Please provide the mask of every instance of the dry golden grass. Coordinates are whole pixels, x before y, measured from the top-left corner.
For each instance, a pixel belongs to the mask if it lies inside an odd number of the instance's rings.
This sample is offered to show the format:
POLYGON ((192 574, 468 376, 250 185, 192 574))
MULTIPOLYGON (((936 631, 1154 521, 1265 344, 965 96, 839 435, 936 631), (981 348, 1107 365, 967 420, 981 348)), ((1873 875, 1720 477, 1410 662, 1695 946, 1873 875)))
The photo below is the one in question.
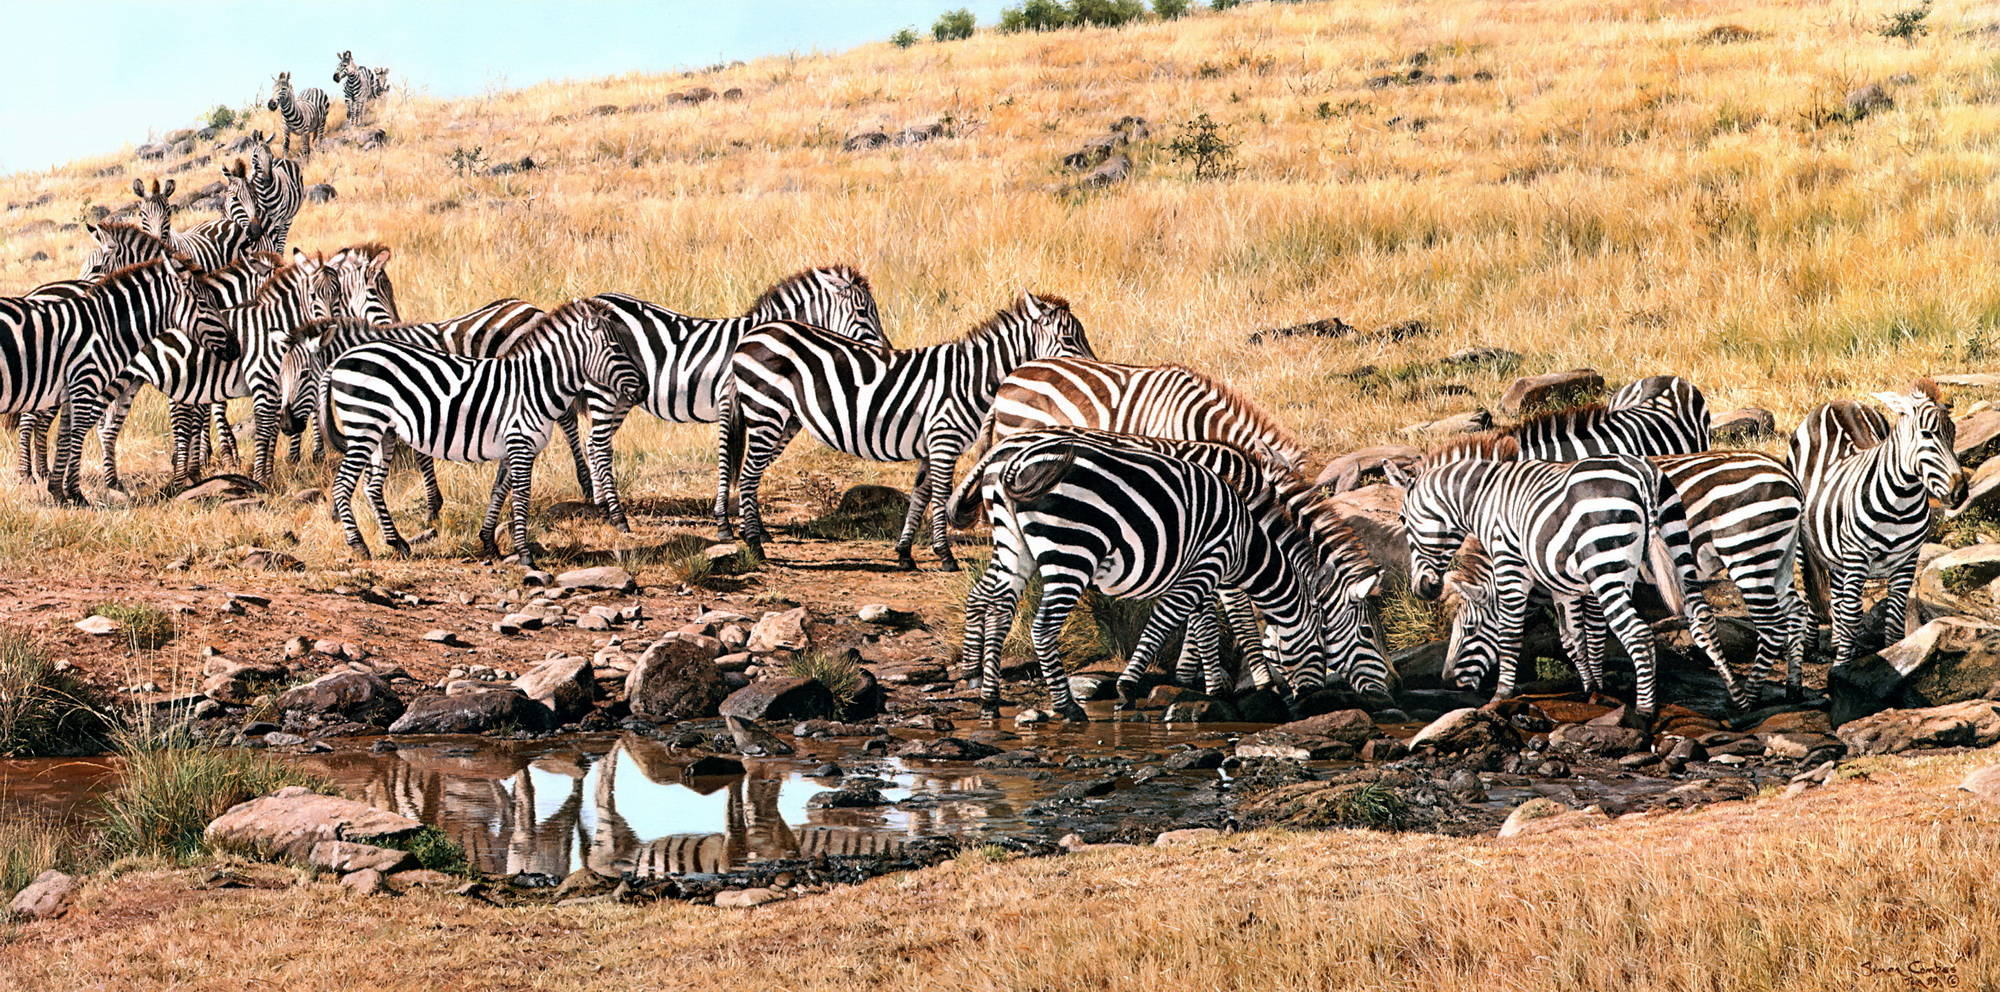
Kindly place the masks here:
MULTIPOLYGON (((442 101, 396 94, 379 116, 393 143, 376 153, 331 146, 305 172, 340 188, 337 202, 305 209, 292 238, 311 248, 378 238, 394 246, 401 303, 412 318, 458 313, 503 294, 547 302, 619 289, 695 313, 738 313, 772 278, 810 263, 851 260, 874 278, 894 340, 918 345, 954 335, 1025 287, 1072 296, 1105 357, 1132 362, 1186 360, 1241 386, 1325 453, 1391 436, 1398 426, 1494 399, 1506 380, 1494 372, 1459 375, 1471 398, 1385 388, 1366 395, 1338 374, 1366 363, 1391 368, 1483 343, 1526 352, 1524 372, 1591 364, 1615 379, 1673 370, 1703 385, 1716 408, 1768 405, 1787 423, 1821 399, 1893 386, 1918 373, 1976 363, 2000 316, 2000 268, 1992 250, 2000 62, 1990 7, 1941 2, 1915 45, 1879 37, 1880 10, 1846 3, 1494 2, 1260 4, 1168 23, 891 48, 885 43, 831 56, 769 58, 695 77, 637 75, 442 101), (1127 112, 1156 122, 1131 181, 1088 197, 1056 196, 1060 157, 1127 112), (1161 149, 1177 122, 1203 111, 1228 124, 1240 144, 1231 178, 1200 183, 1161 149), (1363 328, 1419 318, 1439 333, 1407 344, 1294 340, 1248 347, 1243 332, 1336 314, 1363 328), (850 131, 931 121, 950 113, 964 135, 910 148, 841 152, 850 131), (1852 124, 1820 120, 1851 88, 1906 73, 1892 107, 1852 124), (651 104, 693 85, 743 88, 747 99, 592 117, 591 106, 651 104), (453 149, 476 147, 492 162, 532 155, 543 167, 517 176, 460 178, 447 161, 453 149), (1414 53, 1463 82, 1367 88, 1367 77, 1405 68, 1414 53), (1703 36, 1724 24, 1750 29, 1748 40, 1710 44, 1703 36)), ((173 539, 214 545, 293 530, 315 566, 342 559, 337 534, 317 512, 204 518, 192 529, 181 506, 109 516, 27 510, 10 490, 0 560, 34 565, 22 552, 51 545, 149 562, 173 539)), ((46 229, 90 202, 121 205, 141 164, 116 156, 0 180, 0 202, 52 194, 49 204, 5 213, 0 285, 15 290, 74 271, 82 233, 46 229)), ((635 422, 621 437, 621 471, 633 492, 699 494, 709 487, 709 430, 635 422)), ((909 470, 794 453, 791 465, 899 481, 909 470)), ((127 431, 136 467, 159 465, 156 411, 127 431)), ((488 469, 452 471, 453 505, 477 504, 488 469)), ((547 474, 553 492, 568 491, 567 469, 547 474)))
POLYGON ((2000 959, 1990 938, 2000 920, 1989 878, 2000 849, 2000 811, 1951 789, 1966 769, 1995 759, 1988 753, 1873 765, 1874 778, 1848 778, 1794 800, 1772 798, 1508 840, 1368 833, 1248 834, 1181 850, 1106 848, 1054 859, 993 863, 979 857, 747 913, 681 905, 498 909, 427 891, 395 899, 355 899, 328 881, 285 891, 190 892, 196 873, 148 873, 94 882, 70 919, 20 928, 0 950, 0 973, 21 989, 148 988, 586 989, 1295 990, 1767 990, 1989 988, 2000 981, 2000 959), (1951 984, 1915 985, 1891 967, 1939 968, 1951 984))

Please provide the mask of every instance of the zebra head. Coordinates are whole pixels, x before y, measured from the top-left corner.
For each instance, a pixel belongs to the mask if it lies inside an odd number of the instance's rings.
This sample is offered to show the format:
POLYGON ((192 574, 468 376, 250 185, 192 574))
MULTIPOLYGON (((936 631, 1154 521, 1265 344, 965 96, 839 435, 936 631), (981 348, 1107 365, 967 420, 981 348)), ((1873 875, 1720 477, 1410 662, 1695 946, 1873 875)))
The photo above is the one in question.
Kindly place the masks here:
POLYGON ((202 273, 189 268, 179 256, 170 256, 162 262, 167 272, 164 314, 166 327, 178 328, 189 333, 197 345, 225 364, 241 358, 242 348, 236 332, 217 317, 216 310, 242 305, 247 299, 239 282, 218 279, 218 274, 202 273))
POLYGON ((889 343, 883 331, 875 299, 868 281, 861 273, 845 265, 812 269, 811 276, 822 292, 809 295, 797 318, 856 340, 867 341, 887 346, 889 343))
POLYGON ((223 201, 226 215, 229 219, 247 227, 254 223, 259 212, 249 167, 245 161, 239 158, 232 165, 221 167, 221 172, 224 189, 223 201))
POLYGON ((253 130, 251 136, 252 142, 247 150, 250 155, 250 169, 252 177, 259 180, 267 178, 270 174, 275 156, 270 144, 272 137, 266 135, 260 130, 253 130))
POLYGON ((1051 358, 1096 358, 1080 321, 1074 315, 1067 300, 1056 296, 1024 293, 1011 313, 1015 320, 1006 322, 1008 326, 1018 328, 1025 353, 1019 356, 1020 362, 1051 358))
POLYGON ((365 320, 376 325, 398 323, 398 312, 392 283, 385 270, 392 253, 389 247, 378 244, 361 244, 340 249, 327 259, 327 266, 332 270, 337 286, 339 308, 335 315, 365 320))
POLYGON ((1387 693, 1387 663, 1374 625, 1369 603, 1379 584, 1379 573, 1371 570, 1359 577, 1338 575, 1326 568, 1320 578, 1321 589, 1320 618, 1326 644, 1338 671, 1343 674, 1353 691, 1364 694, 1387 693))
POLYGON ((293 101, 293 93, 289 72, 281 72, 274 79, 272 96, 267 102, 267 110, 276 111, 282 106, 290 106, 293 101))
POLYGON ((647 381, 639 363, 641 353, 631 329, 622 321, 613 319, 601 305, 587 297, 570 301, 541 318, 556 326, 560 333, 581 334, 585 345, 583 353, 583 373, 588 380, 607 389, 625 401, 637 403, 646 393, 647 381))
POLYGON ((140 203, 137 215, 139 227, 149 235, 164 242, 171 237, 171 220, 173 208, 169 201, 176 188, 176 181, 170 178, 163 184, 157 179, 152 180, 150 187, 135 177, 132 188, 140 203))
POLYGON ((87 257, 80 273, 81 278, 92 279, 101 277, 113 271, 154 259, 171 256, 176 253, 167 243, 134 225, 114 222, 109 222, 99 225, 86 222, 86 231, 97 245, 87 257))
POLYGON ((1898 456, 1895 462, 1906 478, 1915 477, 1921 481, 1927 495, 1949 507, 1957 506, 1965 497, 1967 486, 1966 477, 1953 451, 1956 429, 1933 384, 1925 380, 1910 394, 1880 392, 1874 396, 1899 417, 1887 443, 1894 445, 1898 456))
POLYGON ((306 253, 294 246, 289 267, 299 272, 304 280, 303 291, 306 320, 321 320, 338 315, 339 303, 338 284, 322 253, 306 253))
POLYGON ((332 76, 332 81, 338 83, 342 81, 348 73, 353 72, 354 62, 351 51, 344 51, 337 54, 337 66, 332 76))
POLYGON ((278 426, 288 436, 300 434, 314 415, 317 404, 316 385, 319 373, 316 350, 317 338, 287 337, 280 355, 278 371, 279 415, 278 426))
POLYGON ((1444 669, 1447 680, 1463 689, 1477 691, 1498 667, 1500 647, 1496 634, 1500 627, 1497 603, 1486 559, 1471 541, 1466 554, 1444 580, 1445 600, 1455 606, 1444 669))
POLYGON ((1462 469, 1475 469, 1492 463, 1468 461, 1452 463, 1428 470, 1416 477, 1397 463, 1385 464, 1385 471, 1391 484, 1405 489, 1400 516, 1411 552, 1410 577, 1412 591, 1421 599, 1436 600, 1442 592, 1445 573, 1453 556, 1465 539, 1468 530, 1452 482, 1465 474, 1462 469))
POLYGON ((376 93, 380 95, 388 93, 390 89, 388 81, 389 67, 374 67, 374 72, 376 79, 376 93))

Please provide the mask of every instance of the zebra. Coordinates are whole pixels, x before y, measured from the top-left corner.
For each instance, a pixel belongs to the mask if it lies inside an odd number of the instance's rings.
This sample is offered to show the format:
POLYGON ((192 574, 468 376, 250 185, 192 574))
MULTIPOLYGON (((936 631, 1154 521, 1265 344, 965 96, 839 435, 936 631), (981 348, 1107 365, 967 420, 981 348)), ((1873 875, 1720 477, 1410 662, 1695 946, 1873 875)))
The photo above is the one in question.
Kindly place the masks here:
MULTIPOLYGON (((115 222, 86 225, 86 230, 97 246, 87 256, 79 277, 94 280, 113 270, 168 255, 184 256, 188 268, 201 271, 213 271, 223 268, 253 250, 261 234, 261 228, 254 223, 246 226, 225 218, 204 223, 187 232, 174 232, 169 225, 156 233, 138 225, 115 222)), ((141 217, 145 217, 152 209, 142 202, 141 217)))
MULTIPOLYGON (((205 438, 209 424, 200 422, 197 407, 217 412, 229 398, 251 396, 255 437, 252 477, 267 484, 273 475, 276 440, 281 427, 279 378, 281 359, 295 329, 314 319, 329 317, 332 304, 332 286, 319 278, 324 259, 295 249, 289 264, 278 266, 276 255, 257 255, 200 279, 205 283, 247 279, 255 292, 249 304, 221 311, 218 315, 237 335, 242 351, 237 360, 224 363, 196 349, 184 334, 172 333, 155 340, 120 374, 112 389, 113 400, 98 430, 107 487, 123 490, 115 460, 118 432, 140 385, 151 383, 174 403, 174 466, 177 478, 192 481, 199 446, 190 443, 196 430, 205 438)), ((233 438, 224 425, 222 435, 226 447, 225 460, 235 459, 233 438)), ((293 456, 297 458, 298 431, 293 431, 293 456)))
MULTIPOLYGON (((1386 698, 1387 672, 1365 605, 1378 580, 1378 571, 1344 525, 1333 519, 1310 487, 1276 481, 1262 464, 1233 446, 1061 427, 1013 434, 992 447, 953 493, 948 505, 953 526, 968 527, 982 502, 995 517, 995 553, 967 598, 962 670, 970 683, 981 687, 986 707, 998 706, 999 652, 1026 584, 1029 556, 1017 528, 999 521, 1006 508, 1000 489, 1002 476, 1014 456, 1039 445, 1064 442, 1138 448, 1200 464, 1231 484, 1251 512, 1257 528, 1242 586, 1223 590, 1223 614, 1246 653, 1245 663, 1258 685, 1284 685, 1296 699, 1325 684, 1329 648, 1342 659, 1342 672, 1352 688, 1386 698), (1260 649, 1253 607, 1262 610, 1288 663, 1288 678, 1273 677, 1260 649)), ((1217 655, 1210 651, 1205 690, 1213 695, 1226 689, 1217 655)), ((1129 704, 1140 671, 1129 669, 1119 683, 1122 704, 1129 704)), ((1192 682, 1192 651, 1183 651, 1182 682, 1192 682)))
POLYGON ((0 413, 46 410, 61 404, 65 411, 47 487, 60 504, 82 505, 78 473, 84 434, 103 413, 112 379, 147 342, 174 328, 191 329, 198 344, 226 360, 234 360, 239 350, 235 336, 216 318, 214 310, 240 301, 215 298, 210 288, 191 286, 184 260, 169 256, 117 269, 79 295, 0 298, 0 413))
POLYGON ((328 258, 328 267, 338 284, 340 309, 337 315, 380 325, 393 325, 401 322, 393 285, 385 269, 393 254, 390 248, 377 242, 342 247, 328 258))
MULTIPOLYGON (((30 483, 49 474, 48 451, 50 430, 56 423, 57 408, 6 414, 14 422, 18 433, 19 473, 22 481, 30 483)), ((83 297, 96 282, 89 280, 63 280, 44 284, 30 291, 25 298, 73 299, 83 297)))
POLYGON ((1850 401, 1829 402, 1811 411, 1794 434, 1787 457, 1804 493, 1803 543, 1806 549, 1806 585, 1810 598, 1830 607, 1835 665, 1853 662, 1866 619, 1862 598, 1864 584, 1871 578, 1887 579, 1886 616, 1903 617, 1907 636, 1915 618, 1909 594, 1916 575, 1919 551, 1931 524, 1931 498, 1956 507, 1966 494, 1966 479, 1954 453, 1955 427, 1934 383, 1920 379, 1910 394, 1879 392, 1874 397, 1898 416, 1893 426, 1879 411, 1850 401))
MULTIPOLYGON (((608 292, 592 298, 631 331, 638 346, 641 369, 649 381, 638 406, 661 420, 677 423, 706 423, 718 420, 718 388, 729 368, 730 358, 745 331, 771 321, 790 318, 849 338, 889 347, 868 279, 849 266, 835 265, 806 269, 783 278, 767 289, 743 316, 728 318, 691 317, 625 294, 608 292)), ((612 440, 634 406, 591 388, 584 396, 591 423, 588 452, 599 499, 608 520, 622 531, 630 527, 612 475, 612 440)))
MULTIPOLYGON (((1089 587, 1116 598, 1157 600, 1119 681, 1120 702, 1129 702, 1133 684, 1175 627, 1187 624, 1182 673, 1206 672, 1212 689, 1219 682, 1219 626, 1211 605, 1221 588, 1246 584, 1260 559, 1288 572, 1288 608, 1273 624, 1290 623, 1292 632, 1309 631, 1312 610, 1301 574, 1286 567, 1291 560, 1259 540, 1262 533, 1237 487, 1206 466, 1115 435, 1055 432, 1028 434, 996 446, 982 479, 994 525, 995 562, 1004 570, 1010 597, 990 600, 967 617, 968 638, 983 624, 981 697, 987 708, 998 704, 997 641, 1011 621, 1011 602, 1031 569, 1042 581, 1042 595, 1031 625, 1032 641, 1053 709, 1066 721, 1088 719, 1070 691, 1057 640, 1080 595, 1089 587)), ((1243 464, 1248 460, 1232 448, 1215 452, 1243 464)), ((1323 651, 1320 637, 1302 638, 1323 651)))
MULTIPOLYGON (((1750 678, 1754 681, 1773 679, 1777 659, 1784 658, 1786 692, 1795 699, 1801 691, 1802 666, 1812 622, 1794 587, 1802 501, 1800 489, 1786 464, 1770 455, 1749 451, 1712 451, 1703 453, 1649 458, 1684 502, 1689 534, 1700 575, 1728 577, 1741 593, 1757 635, 1757 654, 1750 678)), ((1458 685, 1477 688, 1492 669, 1491 637, 1481 643, 1466 631, 1491 615, 1492 596, 1483 554, 1464 555, 1460 572, 1446 580, 1463 604, 1454 625, 1452 646, 1447 655, 1458 667, 1458 685)), ((1573 659, 1594 662, 1603 656, 1602 628, 1579 631, 1588 617, 1572 611, 1563 618, 1562 632, 1573 659)))
POLYGON ((282 254, 287 244, 289 229, 304 201, 304 187, 300 165, 296 160, 276 157, 269 146, 269 139, 260 131, 253 131, 248 165, 241 158, 232 166, 223 168, 226 215, 240 223, 257 223, 263 232, 257 249, 282 254))
POLYGON ((1713 442, 1707 400, 1696 386, 1675 375, 1645 377, 1621 388, 1604 404, 1588 404, 1534 416, 1501 432, 1518 442, 1522 458, 1560 463, 1589 457, 1621 453, 1641 456, 1692 453, 1708 450, 1713 442))
POLYGON ((354 62, 351 51, 343 51, 337 55, 338 63, 331 80, 341 84, 347 113, 347 121, 351 123, 363 120, 367 104, 386 91, 386 85, 378 81, 376 70, 354 62))
MULTIPOLYGON (((1529 595, 1536 586, 1548 590, 1566 617, 1582 610, 1618 637, 1637 670, 1636 711, 1649 718, 1657 709, 1657 671, 1651 630, 1632 605, 1633 587, 1646 572, 1653 534, 1671 535, 1670 524, 1679 523, 1681 548, 1670 568, 1652 569, 1661 586, 1687 589, 1693 570, 1677 498, 1660 471, 1639 457, 1621 454, 1561 463, 1542 461, 1497 461, 1474 457, 1427 465, 1414 477, 1398 463, 1385 467, 1392 483, 1406 489, 1401 518, 1410 541, 1412 586, 1421 599, 1439 599, 1450 560, 1467 538, 1475 536, 1492 559, 1490 614, 1474 627, 1492 631, 1492 651, 1499 675, 1496 697, 1511 696, 1529 595)), ((1736 679, 1715 645, 1704 599, 1689 593, 1691 627, 1737 706, 1748 705, 1747 684, 1736 679)))
POLYGON ((755 556, 767 538, 757 492, 765 469, 801 427, 832 448, 878 461, 917 460, 919 464, 909 508, 895 548, 900 568, 915 569, 911 548, 920 518, 929 511, 933 548, 944 571, 958 569, 945 526, 943 505, 958 456, 984 420, 999 382, 1022 362, 1057 356, 1094 356, 1082 326, 1062 298, 1025 293, 1009 310, 1001 311, 956 342, 896 351, 791 320, 770 321, 746 332, 730 358, 729 383, 721 392, 717 492, 714 514, 724 540, 733 539, 728 499, 732 487, 739 488, 744 541, 755 556))
POLYGON ((325 91, 315 87, 294 91, 289 72, 281 72, 274 79, 273 94, 267 102, 267 109, 278 112, 283 120, 283 148, 286 155, 291 154, 291 138, 295 133, 303 138, 303 156, 310 158, 314 141, 324 138, 329 102, 325 91))
POLYGON ((1297 474, 1309 456, 1303 445, 1261 409, 1213 378, 1181 365, 1129 366, 1078 358, 1055 358, 1026 363, 1007 376, 995 394, 988 434, 995 440, 1016 432, 1064 424, 1146 436, 1227 443, 1257 456, 1282 474, 1297 474))
POLYGON ((332 508, 350 546, 364 558, 369 554, 352 509, 353 492, 363 473, 370 473, 370 496, 387 545, 396 555, 409 555, 409 545, 396 530, 383 493, 392 437, 430 457, 470 462, 501 461, 479 536, 484 552, 499 558, 496 532, 503 503, 514 498, 510 532, 521 563, 532 569, 536 552, 527 539, 527 514, 533 463, 558 418, 573 408, 585 382, 598 382, 624 395, 636 395, 642 384, 629 334, 589 300, 575 300, 537 317, 535 330, 520 336, 511 350, 492 359, 471 358, 393 341, 379 341, 350 348, 330 363, 321 395, 321 421, 331 447, 343 455, 332 490, 332 508))

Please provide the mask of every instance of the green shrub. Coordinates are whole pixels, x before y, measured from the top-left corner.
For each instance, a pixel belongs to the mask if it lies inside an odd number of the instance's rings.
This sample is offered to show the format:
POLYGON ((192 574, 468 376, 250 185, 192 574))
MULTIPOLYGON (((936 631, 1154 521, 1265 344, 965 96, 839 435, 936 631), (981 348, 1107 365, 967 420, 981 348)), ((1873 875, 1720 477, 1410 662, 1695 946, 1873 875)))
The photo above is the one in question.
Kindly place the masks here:
POLYGON ((1203 111, 1195 117, 1181 123, 1179 134, 1166 146, 1169 153, 1178 161, 1192 166, 1193 178, 1199 181, 1220 178, 1233 171, 1232 161, 1236 144, 1228 138, 1228 126, 1214 121, 1203 111))
POLYGON ((236 112, 225 105, 217 105, 208 114, 205 119, 206 124, 219 130, 227 130, 237 126, 241 123, 236 112))
POLYGON ((123 766, 119 785, 101 797, 95 821, 110 855, 186 858, 203 849, 202 832, 209 822, 234 805, 290 785, 325 788, 316 777, 287 766, 259 752, 189 743, 177 724, 151 724, 119 730, 113 741, 123 766))
POLYGON ((975 16, 967 9, 961 8, 941 15, 931 28, 934 40, 941 42, 966 39, 973 35, 976 24, 975 16))
POLYGON ((1152 0, 1152 9, 1157 16, 1168 20, 1177 19, 1185 15, 1189 6, 1189 0, 1152 0))
POLYGON ((176 633, 176 624, 171 614, 152 605, 115 602, 106 602, 95 605, 86 612, 85 616, 96 615, 116 621, 121 625, 130 651, 135 652, 156 650, 174 639, 176 633))
POLYGON ((59 671, 35 641, 21 634, 0 634, 0 757, 34 757, 90 750, 103 732, 101 711, 94 706, 87 688, 64 671, 59 671))
POLYGON ((1071 15, 1075 23, 1094 26, 1120 26, 1142 18, 1146 11, 1142 0, 1071 0, 1071 15))
POLYGON ((1004 8, 1000 17, 1000 30, 1008 33, 1055 30, 1071 26, 1075 21, 1073 11, 1059 0, 1026 0, 1021 5, 1004 8))
POLYGON ((1922 0, 1917 6, 1890 13, 1884 17, 1880 34, 1886 38, 1903 40, 1908 44, 1913 44, 1918 37, 1928 33, 1929 28, 1925 22, 1931 11, 1931 0, 1922 0))
POLYGON ((408 837, 382 841, 382 846, 409 852, 422 868, 460 876, 471 876, 473 869, 465 848, 436 827, 426 826, 408 837))
POLYGON ((793 658, 786 664, 787 671, 794 677, 814 679, 826 687, 840 707, 845 707, 854 701, 862 685, 860 668, 853 658, 845 652, 837 654, 822 652, 810 652, 793 658))
POLYGON ((918 35, 913 28, 907 27, 894 33, 890 39, 891 44, 900 49, 906 49, 914 46, 919 40, 918 35))
POLYGON ((1243 0, 1210 0, 1209 6, 1212 11, 1225 11, 1239 5, 1243 0))

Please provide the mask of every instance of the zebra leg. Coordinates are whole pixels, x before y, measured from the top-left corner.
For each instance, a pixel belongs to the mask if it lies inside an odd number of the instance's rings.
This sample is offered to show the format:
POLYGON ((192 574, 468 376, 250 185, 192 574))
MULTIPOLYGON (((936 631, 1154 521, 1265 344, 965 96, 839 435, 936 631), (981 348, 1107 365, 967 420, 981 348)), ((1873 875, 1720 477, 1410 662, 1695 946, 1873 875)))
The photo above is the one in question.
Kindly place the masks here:
POLYGON ((85 437, 102 415, 107 399, 101 392, 93 390, 86 394, 70 396, 63 410, 60 430, 56 445, 55 462, 48 479, 48 489, 59 504, 73 506, 86 505, 80 485, 80 463, 85 437))
POLYGON ((116 393, 108 405, 96 430, 101 450, 101 459, 104 481, 107 488, 120 492, 127 491, 118 470, 116 453, 117 441, 137 390, 135 388, 116 393))
POLYGON ((1776 668, 1780 658, 1788 654, 1794 626, 1793 610, 1786 594, 1789 590, 1783 590, 1771 583, 1744 580, 1737 583, 1756 634, 1756 655, 1747 680, 1753 684, 1777 680, 1776 668))
POLYGON ((1186 624, 1195 611, 1204 607, 1215 595, 1215 576, 1212 570, 1198 568, 1183 577, 1158 599, 1117 683, 1120 709, 1127 708, 1137 702, 1137 688, 1139 680, 1171 633, 1186 624))
POLYGON ((355 516, 352 503, 356 485, 370 469, 371 457, 368 448, 372 445, 350 437, 347 449, 337 471, 330 495, 330 507, 336 519, 341 524, 347 544, 363 559, 371 557, 369 550, 355 516))
POLYGON ((1042 598, 1035 615, 1031 630, 1033 645, 1051 701, 1051 708, 1063 719, 1075 722, 1087 722, 1088 716, 1069 690, 1067 673, 1063 665, 1059 650, 1059 637, 1082 591, 1081 578, 1069 573, 1050 575, 1045 570, 1042 598))
POLYGON ((1796 702, 1803 698, 1803 665, 1808 648, 1816 633, 1816 625, 1808 607, 1794 597, 1788 610, 1790 634, 1786 644, 1786 695, 1788 700, 1796 702))
POLYGON ((970 687, 979 692, 983 716, 997 717, 1001 691, 1000 663, 1001 650, 1025 581, 1011 561, 1002 562, 996 545, 996 554, 969 593, 965 606, 963 642, 961 648, 961 672, 970 687))
POLYGON ((1233 687, 1221 662, 1220 641, 1220 626, 1217 615, 1218 604, 1211 600, 1200 605, 1189 618, 1183 644, 1183 660, 1191 655, 1197 660, 1204 679, 1204 692, 1211 697, 1233 695, 1233 687))
POLYGON ((1526 622, 1531 582, 1525 564, 1510 557, 1495 556, 1492 563, 1492 581, 1495 600, 1495 659, 1498 672, 1494 699, 1508 698, 1513 694, 1517 675, 1523 629, 1526 622))
POLYGON ((1885 621, 1889 626, 1884 637, 1891 641, 1907 638, 1914 633, 1914 624, 1917 618, 1915 604, 1910 594, 1916 575, 1916 561, 1913 555, 1909 560, 1894 567, 1887 580, 1883 602, 1885 621), (1893 625, 1902 622, 1902 631, 1898 633, 1893 625))
POLYGON ((1280 675, 1269 653, 1265 649, 1253 605, 1241 588, 1221 589, 1218 599, 1223 621, 1227 626, 1241 651, 1243 665, 1250 675, 1254 686, 1258 688, 1274 688, 1287 698, 1294 694, 1289 678, 1280 675))
POLYGON ((595 505, 600 502, 596 491, 594 475, 580 432, 577 410, 573 407, 561 416, 557 422, 563 432, 573 459, 574 470, 582 496, 582 501, 595 505))
POLYGON ((288 441, 287 461, 295 465, 301 461, 302 452, 303 430, 299 433, 290 435, 288 441))
POLYGON ((940 571, 956 572, 959 566, 952 549, 951 537, 946 518, 947 504, 957 463, 966 445, 967 439, 956 434, 939 431, 931 440, 925 465, 929 470, 929 483, 924 493, 931 531, 932 549, 938 560, 940 571))
MULTIPOLYGON (((276 398, 261 390, 252 397, 253 439, 252 477, 261 484, 270 485, 275 470, 275 453, 280 412, 276 398)), ((293 435, 291 441, 293 461, 297 460, 300 436, 293 435)))
POLYGON ((1836 665, 1846 665, 1854 659, 1866 619, 1863 595, 1867 567, 1863 553, 1857 552, 1844 558, 1832 579, 1831 605, 1833 644, 1836 665))
POLYGON ((798 429, 793 423, 765 421, 749 427, 743 439, 742 458, 738 480, 738 496, 743 539, 753 557, 761 560, 764 554, 763 545, 769 536, 763 524, 759 494, 763 474, 798 429))
POLYGON ((372 505, 377 516, 386 546, 394 556, 405 558, 412 556, 410 546, 397 530, 386 498, 386 483, 390 460, 385 454, 377 458, 370 471, 367 484, 372 505))
POLYGON ((917 472, 913 483, 905 520, 895 546, 898 568, 907 571, 913 571, 917 568, 912 551, 916 528, 924 513, 929 495, 932 462, 927 458, 919 459, 917 472))
POLYGON ((493 484, 478 536, 483 554, 496 561, 501 560, 504 556, 497 542, 497 533, 500 516, 505 506, 509 490, 509 462, 512 454, 504 455, 497 464, 493 484))
POLYGON ((215 430, 219 464, 235 466, 240 464, 240 454, 235 436, 228 419, 226 402, 217 402, 209 405, 209 416, 215 430))
POLYGON ((520 564, 529 569, 534 569, 536 549, 529 539, 528 517, 534 464, 536 453, 534 443, 525 437, 510 439, 510 447, 515 448, 510 464, 502 466, 509 469, 507 475, 513 501, 511 531, 520 564))
POLYGON ((1632 602, 1629 587, 1615 582, 1604 582, 1596 588, 1595 599, 1606 625, 1618 637, 1634 664, 1636 676, 1636 693, 1635 708, 1638 715, 1649 721, 1657 709, 1657 668, 1651 629, 1639 615, 1632 602))
POLYGON ((612 449, 612 440, 629 412, 631 404, 621 401, 615 405, 603 410, 592 408, 586 447, 586 456, 592 476, 596 500, 604 509, 608 521, 621 532, 629 532, 631 528, 614 479, 612 449))
POLYGON ((1573 596, 1558 596, 1555 600, 1560 638, 1576 669, 1584 689, 1589 694, 1601 689, 1601 659, 1602 633, 1593 630, 1585 597, 1573 596), (1596 645, 1592 644, 1593 634, 1596 638, 1596 645))
POLYGON ((35 477, 46 479, 52 471, 52 452, 53 438, 59 419, 59 410, 41 411, 34 416, 31 438, 32 451, 32 459, 35 477))
POLYGON ((423 454, 413 452, 424 483, 425 491, 426 526, 435 530, 439 525, 444 500, 438 480, 435 459, 423 454))

